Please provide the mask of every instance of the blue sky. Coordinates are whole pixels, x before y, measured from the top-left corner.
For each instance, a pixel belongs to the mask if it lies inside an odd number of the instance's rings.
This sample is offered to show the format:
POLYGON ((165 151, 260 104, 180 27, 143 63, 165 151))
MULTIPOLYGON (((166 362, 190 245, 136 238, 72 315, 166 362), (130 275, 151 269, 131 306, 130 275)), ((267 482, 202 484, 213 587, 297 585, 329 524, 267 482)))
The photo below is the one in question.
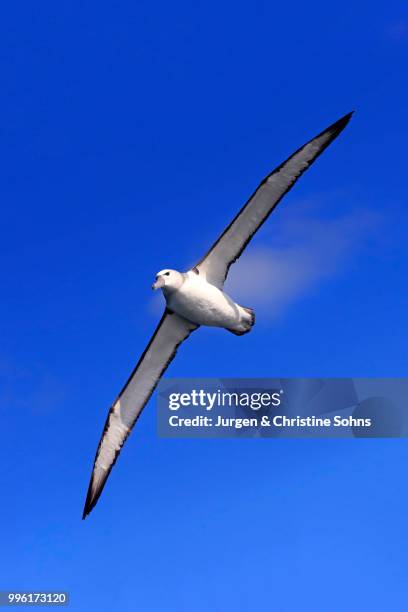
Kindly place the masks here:
POLYGON ((266 173, 306 140, 348 111, 357 110, 351 124, 282 203, 242 258, 242 297, 259 312, 254 332, 241 338, 216 330, 199 330, 183 347, 167 376, 406 376, 407 294, 406 129, 408 16, 402 2, 305 3, 211 2, 202 3, 101 2, 8 3, 1 7, 1 192, 0 415, 4 433, 0 447, 2 504, 0 589, 69 589, 74 610, 236 610, 323 611, 406 609, 406 470, 408 452, 405 440, 158 440, 155 431, 155 400, 151 401, 122 453, 96 509, 84 523, 80 519, 94 453, 109 406, 150 337, 160 311, 149 290, 155 273, 165 267, 183 268, 198 260, 266 173))

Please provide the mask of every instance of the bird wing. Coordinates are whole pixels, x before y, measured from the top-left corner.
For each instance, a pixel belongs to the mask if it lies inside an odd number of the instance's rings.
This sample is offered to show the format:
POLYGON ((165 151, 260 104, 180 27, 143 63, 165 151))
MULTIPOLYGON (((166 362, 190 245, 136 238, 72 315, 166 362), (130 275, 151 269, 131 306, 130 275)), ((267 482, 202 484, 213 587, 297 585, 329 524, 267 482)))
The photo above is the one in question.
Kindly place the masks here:
POLYGON ((264 179, 244 206, 203 258, 193 269, 197 272, 204 275, 207 281, 221 289, 227 276, 229 268, 239 257, 256 232, 266 220, 285 194, 291 189, 297 180, 310 166, 315 160, 341 132, 350 120, 352 113, 349 113, 315 137, 303 146, 264 179))
POLYGON ((178 315, 166 309, 148 345, 124 387, 110 409, 97 451, 84 509, 83 518, 87 516, 96 504, 99 498, 106 481, 123 445, 134 425, 157 385, 160 378, 174 357, 178 347, 198 326, 178 315))

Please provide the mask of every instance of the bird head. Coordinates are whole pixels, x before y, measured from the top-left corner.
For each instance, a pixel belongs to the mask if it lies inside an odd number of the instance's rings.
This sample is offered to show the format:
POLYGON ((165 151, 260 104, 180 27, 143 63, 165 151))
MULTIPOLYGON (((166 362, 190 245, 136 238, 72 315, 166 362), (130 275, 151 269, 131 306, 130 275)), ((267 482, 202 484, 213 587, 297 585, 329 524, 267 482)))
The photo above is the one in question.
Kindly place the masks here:
POLYGON ((169 269, 164 269, 157 273, 155 282, 153 283, 152 288, 154 290, 161 288, 164 290, 168 290, 170 291, 178 289, 182 285, 184 280, 183 275, 179 272, 175 270, 169 269))

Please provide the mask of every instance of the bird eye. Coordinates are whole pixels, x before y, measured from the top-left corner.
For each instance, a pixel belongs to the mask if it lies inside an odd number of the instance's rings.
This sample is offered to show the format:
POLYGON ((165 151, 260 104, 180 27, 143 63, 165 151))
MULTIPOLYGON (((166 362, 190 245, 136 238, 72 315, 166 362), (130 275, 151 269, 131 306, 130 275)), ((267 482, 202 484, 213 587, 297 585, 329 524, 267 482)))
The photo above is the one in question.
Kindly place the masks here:
POLYGON ((165 276, 169 276, 170 274, 170 272, 166 272, 165 275, 165 276))

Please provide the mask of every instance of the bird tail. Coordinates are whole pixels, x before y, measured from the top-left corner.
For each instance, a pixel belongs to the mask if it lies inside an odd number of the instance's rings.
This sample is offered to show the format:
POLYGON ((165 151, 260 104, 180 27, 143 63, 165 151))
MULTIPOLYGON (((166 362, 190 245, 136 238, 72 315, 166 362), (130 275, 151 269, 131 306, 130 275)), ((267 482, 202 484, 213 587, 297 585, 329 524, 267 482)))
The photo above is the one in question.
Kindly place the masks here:
POLYGON ((249 332, 255 323, 255 313, 253 309, 247 307, 239 306, 241 316, 239 322, 236 327, 232 328, 228 328, 228 331, 238 336, 243 335, 249 332))

